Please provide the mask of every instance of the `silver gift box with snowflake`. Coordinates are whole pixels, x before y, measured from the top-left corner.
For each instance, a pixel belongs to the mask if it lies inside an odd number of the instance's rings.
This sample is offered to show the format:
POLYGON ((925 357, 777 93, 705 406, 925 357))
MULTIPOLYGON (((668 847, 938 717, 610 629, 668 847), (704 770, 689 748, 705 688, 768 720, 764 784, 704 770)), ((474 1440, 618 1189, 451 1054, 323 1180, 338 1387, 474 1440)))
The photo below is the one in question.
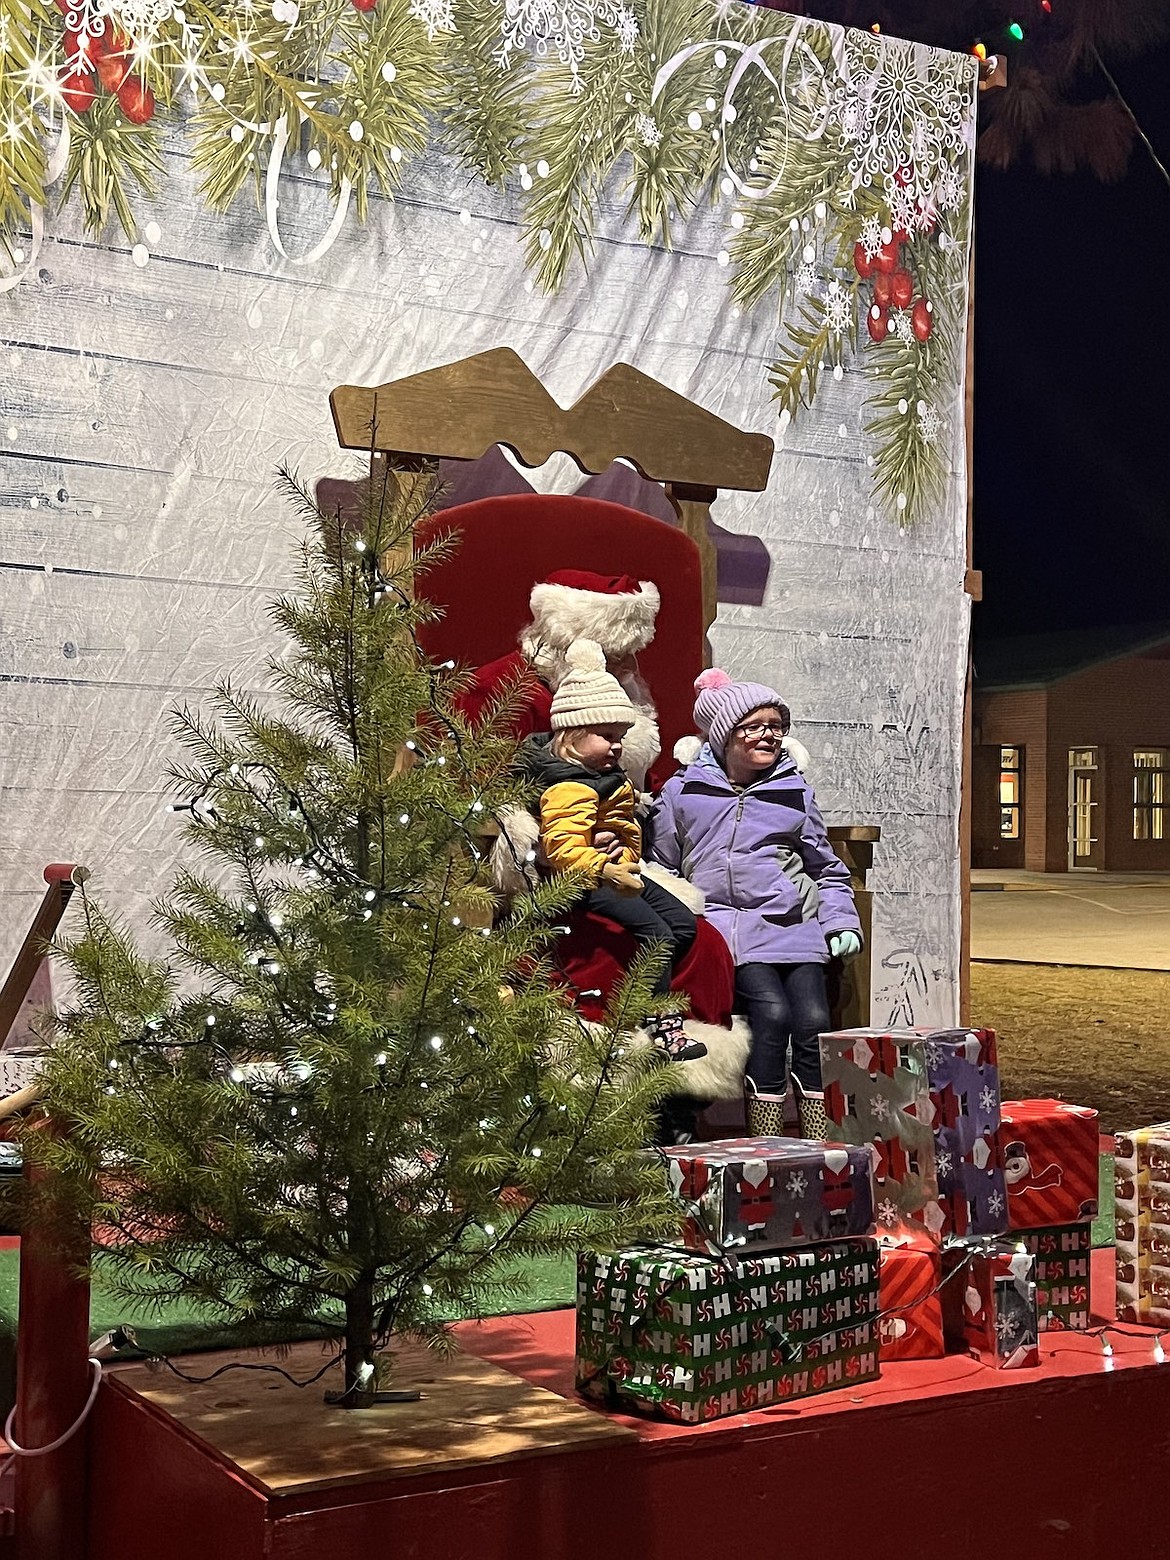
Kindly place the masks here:
POLYGON ((923 1038, 915 1031, 859 1028, 820 1035, 820 1044, 826 1108, 834 1134, 846 1142, 866 1147, 872 1156, 878 1229, 891 1228, 907 1216, 925 1222, 924 1210, 937 1203, 938 1189, 931 1105, 923 1038))
POLYGON ((714 1254, 730 1251, 782 1249, 872 1232, 874 1212, 870 1157, 867 1149, 847 1144, 772 1137, 721 1140, 663 1150, 672 1187, 684 1210, 681 1241, 689 1250, 714 1254))

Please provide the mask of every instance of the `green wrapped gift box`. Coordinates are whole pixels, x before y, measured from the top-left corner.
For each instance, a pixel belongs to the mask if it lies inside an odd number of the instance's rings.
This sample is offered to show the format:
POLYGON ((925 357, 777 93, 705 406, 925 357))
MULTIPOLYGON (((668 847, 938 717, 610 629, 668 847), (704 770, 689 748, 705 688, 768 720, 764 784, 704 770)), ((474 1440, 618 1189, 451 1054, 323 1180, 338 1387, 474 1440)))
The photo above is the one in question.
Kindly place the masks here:
POLYGON ((1013 1231, 1010 1238, 1023 1244, 1036 1259, 1037 1306, 1039 1330, 1087 1330, 1091 1324, 1091 1225, 1087 1220, 1048 1227, 1013 1231))
POLYGON ((876 1378, 880 1374, 875 1320, 878 1312, 878 1249, 874 1239, 858 1238, 737 1260, 710 1258, 667 1247, 641 1247, 614 1254, 584 1252, 578 1258, 576 1385, 584 1395, 611 1405, 692 1424, 876 1378))

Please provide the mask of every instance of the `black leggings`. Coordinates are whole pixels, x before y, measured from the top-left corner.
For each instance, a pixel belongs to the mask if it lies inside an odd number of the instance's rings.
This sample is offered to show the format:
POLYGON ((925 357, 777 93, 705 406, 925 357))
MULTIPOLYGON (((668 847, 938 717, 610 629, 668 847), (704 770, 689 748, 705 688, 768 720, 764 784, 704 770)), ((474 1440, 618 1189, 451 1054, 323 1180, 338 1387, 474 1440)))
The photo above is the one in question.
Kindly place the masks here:
POLYGON ((669 992, 674 967, 688 952, 696 935, 696 918, 685 905, 657 883, 646 878, 641 895, 625 896, 606 886, 589 891, 584 900, 585 907, 609 918, 631 932, 643 949, 665 947, 671 956, 656 977, 653 989, 656 996, 669 992))
POLYGON ((831 1027, 826 988, 826 965, 814 963, 788 964, 747 963, 736 967, 736 1009, 747 1016, 753 1038, 747 1072, 761 1093, 782 1093, 786 1086, 787 1056, 791 1044, 793 1075, 806 1090, 821 1090, 821 1070, 818 1035, 831 1027))

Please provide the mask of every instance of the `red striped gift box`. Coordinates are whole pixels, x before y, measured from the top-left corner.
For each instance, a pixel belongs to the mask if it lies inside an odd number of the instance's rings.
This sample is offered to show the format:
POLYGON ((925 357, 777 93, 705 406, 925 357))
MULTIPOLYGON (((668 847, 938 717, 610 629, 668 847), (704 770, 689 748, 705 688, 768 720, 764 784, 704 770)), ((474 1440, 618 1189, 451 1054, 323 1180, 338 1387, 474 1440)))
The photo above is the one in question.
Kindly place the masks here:
POLYGON ((1004 1102, 1002 1107, 1001 1144, 1003 1149, 1010 1229, 1033 1229, 1082 1221, 1094 1217, 1098 1209, 1099 1143, 1097 1111, 1051 1099, 1004 1102))
POLYGON ((941 1358, 945 1353, 941 1302, 938 1291, 941 1277, 939 1244, 928 1232, 905 1221, 895 1233, 879 1235, 880 1358, 883 1362, 908 1359, 941 1358))

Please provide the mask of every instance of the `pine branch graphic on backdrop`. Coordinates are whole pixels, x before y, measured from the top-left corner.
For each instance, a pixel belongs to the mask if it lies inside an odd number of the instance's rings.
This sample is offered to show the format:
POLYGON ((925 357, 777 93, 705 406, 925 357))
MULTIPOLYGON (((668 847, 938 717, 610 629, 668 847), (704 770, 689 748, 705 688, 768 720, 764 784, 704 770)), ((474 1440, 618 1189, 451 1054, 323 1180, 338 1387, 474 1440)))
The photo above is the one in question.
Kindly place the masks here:
POLYGON ((629 1032, 653 1005, 650 968, 637 966, 601 1026, 583 1026, 553 986, 545 953, 551 928, 578 890, 564 879, 518 901, 505 922, 488 932, 492 901, 481 844, 483 821, 525 798, 511 771, 516 743, 503 735, 508 699, 485 729, 472 732, 450 706, 462 674, 423 655, 416 633, 434 610, 412 593, 414 580, 449 542, 411 560, 411 528, 427 507, 429 480, 389 472, 356 522, 319 512, 286 474, 281 485, 309 522, 298 588, 269 609, 289 651, 271 659, 264 698, 221 685, 211 715, 183 708, 173 718, 186 758, 173 772, 186 835, 215 870, 180 870, 156 917, 174 948, 168 963, 146 958, 98 902, 84 898, 84 933, 62 951, 77 985, 72 1006, 60 1016, 43 1078, 48 1109, 67 1133, 26 1132, 26 1154, 51 1170, 36 1213, 92 1217, 119 1233, 101 1265, 117 1295, 161 1302, 185 1297, 217 1316, 279 1337, 291 1323, 314 1323, 344 1342, 346 1403, 364 1402, 392 1331, 444 1341, 444 1320, 514 1291, 524 1259, 665 1233, 672 1218, 661 1171, 641 1149, 673 1070, 629 1045, 629 1032))

